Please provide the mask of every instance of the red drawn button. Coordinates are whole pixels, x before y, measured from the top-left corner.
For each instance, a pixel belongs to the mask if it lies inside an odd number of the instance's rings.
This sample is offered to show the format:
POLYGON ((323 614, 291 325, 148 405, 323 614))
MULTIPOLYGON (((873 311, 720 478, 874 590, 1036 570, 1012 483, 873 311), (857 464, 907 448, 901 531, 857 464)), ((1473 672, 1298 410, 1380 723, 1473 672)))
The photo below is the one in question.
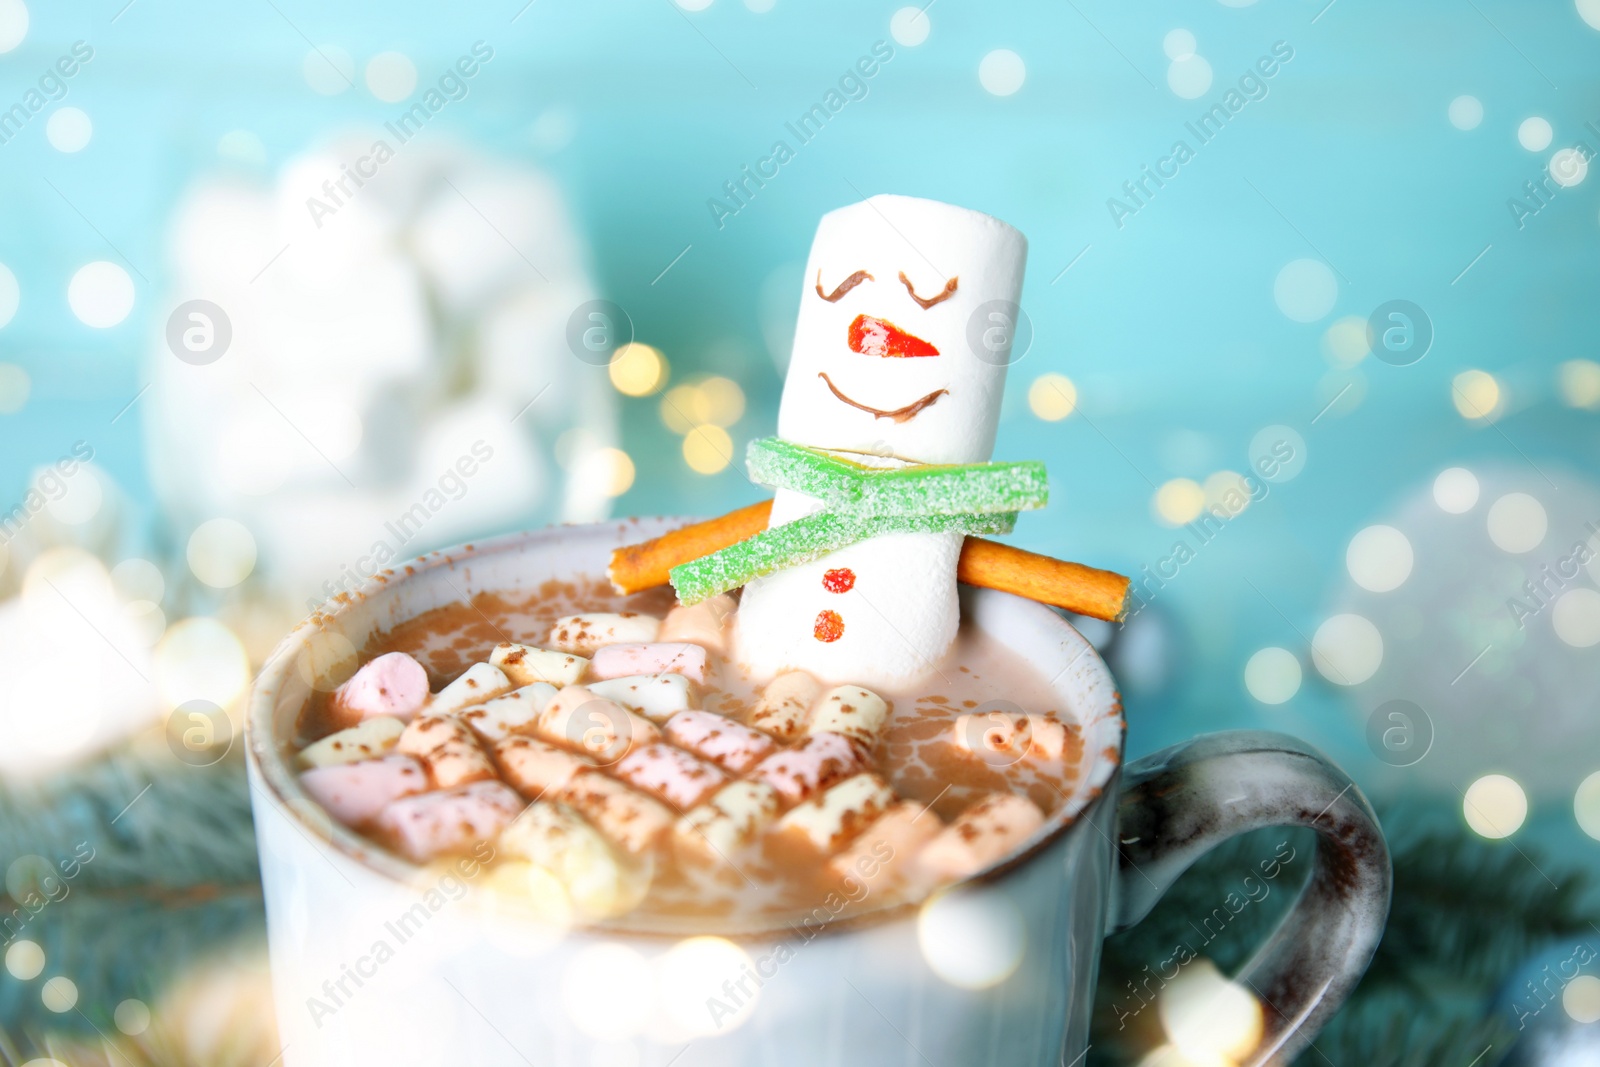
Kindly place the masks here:
POLYGON ((844 633, 844 623, 841 616, 837 612, 830 610, 824 610, 817 615, 814 627, 814 635, 817 640, 828 643, 838 640, 844 633))

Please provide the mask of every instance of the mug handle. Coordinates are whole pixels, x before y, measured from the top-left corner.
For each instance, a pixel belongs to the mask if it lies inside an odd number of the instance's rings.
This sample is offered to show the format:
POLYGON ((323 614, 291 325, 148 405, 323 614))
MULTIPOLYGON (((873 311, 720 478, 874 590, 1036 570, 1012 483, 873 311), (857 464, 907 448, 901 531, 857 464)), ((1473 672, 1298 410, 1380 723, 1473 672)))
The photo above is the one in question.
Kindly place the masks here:
POLYGON ((1263 1005, 1263 1037, 1243 1067, 1286 1064, 1313 1039, 1361 978, 1379 942, 1388 912, 1392 882, 1390 858, 1380 826, 1367 801, 1346 774, 1309 745, 1285 735, 1261 731, 1231 731, 1202 736, 1137 760, 1126 768, 1118 812, 1118 862, 1110 932, 1126 929, 1147 915, 1170 886, 1199 857, 1229 837, 1267 826, 1303 826, 1317 831, 1313 872, 1296 903, 1234 979, 1252 990, 1263 1005))

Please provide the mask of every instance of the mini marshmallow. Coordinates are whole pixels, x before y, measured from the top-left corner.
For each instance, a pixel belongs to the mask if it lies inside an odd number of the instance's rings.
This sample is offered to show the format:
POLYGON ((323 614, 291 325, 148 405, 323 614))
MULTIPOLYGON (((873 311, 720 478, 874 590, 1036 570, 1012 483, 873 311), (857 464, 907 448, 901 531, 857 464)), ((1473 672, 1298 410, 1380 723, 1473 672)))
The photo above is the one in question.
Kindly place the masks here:
POLYGON ((444 791, 428 792, 395 800, 383 808, 375 821, 379 830, 390 838, 401 852, 414 861, 422 862, 440 854, 463 851, 476 842, 493 838, 522 810, 524 803, 513 790, 498 781, 483 781, 444 791))
POLYGON ((764 782, 743 780, 733 782, 678 820, 673 829, 673 846, 680 858, 703 864, 729 863, 733 855, 749 845, 764 828, 776 818, 781 808, 781 799, 776 790, 764 782))
POLYGON ((429 699, 429 684, 426 670, 414 659, 405 653, 392 652, 373 658, 334 691, 334 699, 337 704, 365 718, 385 715, 405 720, 416 713, 429 699))
POLYGON ((308 795, 338 821, 349 826, 358 827, 376 818, 386 805, 402 797, 423 792, 429 788, 429 780, 422 766, 414 758, 403 755, 390 755, 378 759, 316 767, 303 773, 299 779, 308 795))
POLYGON ((533 682, 505 695, 466 709, 458 716, 479 736, 489 742, 498 741, 514 733, 527 732, 540 714, 559 690, 547 682, 533 682))
POLYGON ((893 804, 848 847, 829 862, 829 872, 841 880, 863 884, 871 888, 911 881, 916 872, 915 857, 925 844, 940 833, 944 825, 936 814, 919 803, 904 800, 893 804))
POLYGON ((614 772, 619 779, 681 811, 687 811, 725 783, 728 777, 718 768, 673 745, 658 742, 636 748, 615 766, 614 772))
POLYGON ((596 766, 591 759, 540 740, 521 736, 511 736, 496 744, 495 751, 505 779, 523 795, 535 799, 559 790, 581 769, 596 766))
POLYGON ((722 715, 706 711, 686 711, 673 716, 665 725, 665 737, 674 744, 691 751, 734 774, 743 774, 774 750, 774 742, 764 734, 722 715))
POLYGON ((853 685, 841 685, 827 692, 815 709, 808 727, 810 733, 830 732, 844 735, 870 748, 875 744, 888 714, 888 707, 884 699, 869 690, 853 685))
POLYGON ((627 643, 647 643, 656 641, 662 621, 654 616, 631 612, 616 613, 584 613, 560 618, 553 624, 545 643, 552 649, 590 657, 600 646, 627 643))
POLYGON ((500 669, 513 684, 524 687, 537 682, 544 682, 559 687, 574 683, 580 678, 588 663, 584 657, 565 652, 546 650, 509 642, 501 642, 491 653, 489 663, 500 669))
POLYGON ((699 644, 681 643, 633 643, 608 645, 597 650, 592 657, 590 669, 593 678, 608 679, 641 674, 676 673, 702 685, 706 680, 708 669, 708 652, 699 644))
POLYGON ((599 919, 623 914, 637 906, 648 892, 654 865, 651 857, 624 859, 617 854, 601 834, 565 805, 544 802, 533 804, 502 832, 497 843, 503 853, 526 860, 550 873, 560 883, 575 911, 584 918, 599 919))
POLYGON ((692 708, 694 699, 691 683, 683 675, 672 673, 623 676, 588 683, 587 688, 597 696, 614 701, 640 713, 654 722, 663 722, 678 712, 692 708))
POLYGON ((970 807, 925 846, 918 856, 917 862, 922 872, 936 881, 947 882, 967 877, 1001 859, 1019 845, 1044 823, 1044 814, 1027 798, 1014 794, 992 794, 970 807))
POLYGON ((488 663, 478 663, 473 665, 433 697, 428 707, 430 713, 443 715, 455 713, 466 707, 481 703, 510 691, 515 686, 500 669, 488 663))
POLYGON ((597 696, 585 686, 573 685, 560 690, 549 702, 534 724, 535 731, 546 740, 587 754, 603 765, 615 763, 636 747, 658 741, 661 733, 653 723, 616 703, 597 696))
POLYGON ((1067 728, 1063 723, 1044 715, 1031 714, 1028 717, 1030 725, 1030 754, 1044 759, 1060 759, 1066 750, 1067 728))
POLYGON ((783 741, 794 740, 804 733, 810 720, 810 711, 822 691, 820 683, 805 671, 791 671, 779 675, 767 684, 749 718, 750 724, 783 741))
POLYGON ((400 753, 416 756, 423 756, 448 741, 470 741, 472 735, 457 717, 430 712, 410 721, 399 736, 396 747, 400 753))
POLYGON ((657 640, 667 642, 687 642, 697 644, 718 655, 726 655, 726 625, 738 605, 732 597, 723 594, 714 596, 693 605, 675 607, 665 616, 657 640))
POLYGON ((785 803, 791 805, 801 802, 813 794, 865 769, 868 761, 860 745, 843 735, 825 732, 811 734, 801 745, 775 753, 758 764, 751 775, 753 779, 766 782, 776 790, 785 803))
POLYGON ((634 855, 647 851, 670 829, 675 817, 668 808, 625 784, 594 769, 585 769, 576 774, 558 790, 555 798, 569 805, 617 846, 634 855))
POLYGON ((795 807, 781 818, 774 829, 775 839, 780 846, 797 853, 810 853, 828 856, 849 844, 887 809, 896 799, 895 793, 881 777, 870 771, 850 777, 795 807))
POLYGON ((981 714, 961 714, 952 725, 952 741, 959 748, 983 757, 1020 758, 1028 752, 1032 735, 1029 715, 996 710, 981 714))
POLYGON ((465 724, 454 716, 440 715, 430 712, 415 719, 407 725, 396 746, 400 753, 418 757, 427 769, 435 788, 449 788, 496 777, 494 766, 465 724))
POLYGON ((325 767, 371 759, 385 754, 393 749, 406 726, 398 717, 373 717, 347 729, 331 734, 309 745, 298 754, 297 759, 303 767, 325 767))

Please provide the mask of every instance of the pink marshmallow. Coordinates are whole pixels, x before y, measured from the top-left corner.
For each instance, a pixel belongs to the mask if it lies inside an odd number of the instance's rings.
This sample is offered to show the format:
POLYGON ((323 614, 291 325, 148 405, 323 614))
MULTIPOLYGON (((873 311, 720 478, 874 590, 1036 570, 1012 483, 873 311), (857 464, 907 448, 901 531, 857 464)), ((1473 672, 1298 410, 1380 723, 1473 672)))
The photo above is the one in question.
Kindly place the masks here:
POLYGON ((691 710, 678 713, 667 722, 665 729, 666 736, 672 743, 692 751, 734 774, 742 774, 772 751, 775 746, 771 738, 761 732, 713 712, 691 710))
POLYGON ((590 663, 590 675, 598 680, 644 674, 677 673, 697 683, 704 684, 708 669, 708 654, 705 648, 696 644, 682 642, 658 643, 643 644, 618 644, 603 646, 594 653, 590 663))
POLYGON ((812 734, 801 745, 772 754, 756 766, 750 777, 765 782, 778 792, 787 805, 797 804, 815 793, 868 768, 868 762, 860 746, 842 735, 826 731, 812 734))
POLYGON ((379 815, 384 807, 399 798, 428 790, 428 776, 416 760, 406 755, 391 755, 376 759, 311 769, 301 775, 302 786, 314 800, 339 822, 354 827, 364 825, 379 815))
POLYGON ((637 748, 617 764, 614 770, 617 776, 635 787, 683 811, 693 807, 727 781, 727 777, 721 770, 672 745, 656 743, 637 748))
POLYGON ((509 787, 498 781, 482 781, 449 790, 425 793, 396 800, 384 807, 377 818, 377 827, 391 839, 399 850, 415 862, 423 862, 439 854, 461 851, 476 842, 494 837, 524 808, 525 802, 509 787))
POLYGON ((364 664, 353 676, 335 690, 335 702, 364 719, 379 716, 391 716, 407 720, 424 705, 430 694, 428 677, 422 666, 408 654, 391 651, 364 664))

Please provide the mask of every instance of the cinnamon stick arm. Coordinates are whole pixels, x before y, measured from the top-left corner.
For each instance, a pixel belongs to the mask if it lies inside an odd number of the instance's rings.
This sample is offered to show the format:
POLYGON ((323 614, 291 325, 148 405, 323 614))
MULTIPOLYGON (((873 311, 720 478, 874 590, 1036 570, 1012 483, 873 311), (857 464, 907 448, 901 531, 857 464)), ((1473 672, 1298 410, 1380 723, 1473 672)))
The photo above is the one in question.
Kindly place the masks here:
POLYGON ((766 529, 773 502, 768 499, 716 518, 687 526, 642 543, 622 547, 614 551, 607 575, 619 592, 628 593, 667 584, 671 568, 738 543, 766 529))
MULTIPOLYGON (((1053 558, 982 538, 966 537, 958 562, 957 579, 970 585, 1007 592, 1095 618, 1116 622, 1125 610, 1129 579, 1119 574, 1053 558)), ((724 515, 675 530, 652 540, 615 549, 607 574, 618 591, 628 593, 667 584, 671 568, 733 545, 767 529, 772 503, 769 499, 724 515)))
POLYGON ((1124 613, 1130 580, 1122 575, 1034 553, 993 541, 969 536, 964 541, 957 568, 958 580, 970 585, 1007 592, 1098 619, 1116 622, 1124 613))

